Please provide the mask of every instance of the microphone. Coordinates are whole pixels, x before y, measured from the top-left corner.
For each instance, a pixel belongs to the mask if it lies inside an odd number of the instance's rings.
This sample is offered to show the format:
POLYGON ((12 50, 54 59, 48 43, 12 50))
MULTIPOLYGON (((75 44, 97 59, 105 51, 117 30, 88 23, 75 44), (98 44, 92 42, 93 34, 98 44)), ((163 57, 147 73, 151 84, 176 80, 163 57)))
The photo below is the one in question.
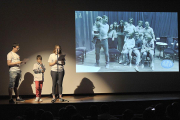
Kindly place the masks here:
POLYGON ((57 49, 57 54, 58 52, 58 47, 57 49))

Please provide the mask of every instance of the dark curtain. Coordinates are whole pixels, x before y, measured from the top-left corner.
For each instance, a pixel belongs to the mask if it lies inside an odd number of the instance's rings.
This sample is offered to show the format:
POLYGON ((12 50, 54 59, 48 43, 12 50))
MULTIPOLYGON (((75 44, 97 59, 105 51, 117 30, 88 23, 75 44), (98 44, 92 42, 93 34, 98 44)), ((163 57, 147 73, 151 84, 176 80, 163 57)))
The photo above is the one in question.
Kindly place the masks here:
POLYGON ((131 17, 134 19, 133 23, 136 27, 137 25, 139 20, 142 20, 143 22, 143 28, 144 26, 144 22, 147 21, 150 23, 150 27, 152 27, 154 31, 155 35, 155 37, 167 36, 168 37, 178 37, 178 16, 176 12, 124 12, 98 11, 75 11, 75 27, 76 43, 76 47, 86 47, 87 51, 94 49, 94 44, 90 41, 93 39, 92 36, 92 27, 94 23, 97 16, 100 16, 107 15, 109 19, 108 22, 109 25, 116 21, 119 25, 119 21, 122 20, 126 21, 128 22, 131 17))

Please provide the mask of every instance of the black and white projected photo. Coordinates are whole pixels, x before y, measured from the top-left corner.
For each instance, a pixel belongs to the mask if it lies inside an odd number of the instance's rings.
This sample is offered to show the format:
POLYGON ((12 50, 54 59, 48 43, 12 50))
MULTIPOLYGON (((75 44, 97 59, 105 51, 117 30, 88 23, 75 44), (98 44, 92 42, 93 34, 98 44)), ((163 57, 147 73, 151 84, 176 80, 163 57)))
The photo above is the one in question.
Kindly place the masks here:
POLYGON ((76 73, 87 72, 179 72, 179 62, 178 29, 178 16, 177 12, 134 12, 112 11, 75 11, 75 27, 76 55, 76 73))

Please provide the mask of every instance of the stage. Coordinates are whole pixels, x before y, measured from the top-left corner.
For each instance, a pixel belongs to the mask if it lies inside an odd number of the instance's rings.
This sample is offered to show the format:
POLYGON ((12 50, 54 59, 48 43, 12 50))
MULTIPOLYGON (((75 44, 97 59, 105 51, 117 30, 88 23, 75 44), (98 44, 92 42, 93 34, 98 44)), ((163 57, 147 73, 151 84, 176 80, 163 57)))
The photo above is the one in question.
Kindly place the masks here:
MULTIPOLYGON (((145 94, 141 93, 139 94, 110 94, 102 95, 104 94, 98 95, 65 95, 64 94, 63 99, 68 100, 64 102, 60 102, 58 98, 57 99, 55 103, 86 103, 103 102, 126 102, 131 101, 129 102, 136 101, 154 101, 158 100, 162 101, 167 100, 180 100, 180 94, 178 93, 150 93, 145 94)), ((26 101, 24 102, 17 102, 14 104, 52 104, 51 101, 52 97, 49 95, 44 95, 43 97, 42 95, 43 102, 35 102, 35 95, 34 97, 30 96, 25 96, 22 98, 26 101)), ((3 97, 5 98, 0 99, 0 103, 2 106, 2 104, 6 105, 9 104, 8 98, 3 97)), ((15 97, 14 100, 15 102, 15 97)))

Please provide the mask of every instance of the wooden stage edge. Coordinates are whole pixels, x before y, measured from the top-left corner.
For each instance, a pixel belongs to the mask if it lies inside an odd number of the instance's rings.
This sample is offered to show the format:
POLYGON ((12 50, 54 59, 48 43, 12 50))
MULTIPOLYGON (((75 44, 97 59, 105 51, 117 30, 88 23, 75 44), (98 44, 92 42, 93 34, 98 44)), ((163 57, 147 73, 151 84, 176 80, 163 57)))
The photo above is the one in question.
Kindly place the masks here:
MULTIPOLYGON (((63 99, 67 100, 63 102, 60 102, 58 98, 57 99, 55 103, 88 103, 105 102, 123 102, 148 101, 168 101, 166 100, 175 101, 179 101, 180 99, 180 93, 178 92, 171 92, 167 93, 163 92, 165 93, 145 93, 127 94, 98 94, 84 95, 86 94, 80 95, 63 95, 63 99)), ((51 95, 42 95, 41 99, 42 97, 43 102, 35 102, 35 95, 24 95, 20 96, 26 101, 22 102, 17 102, 14 104, 52 104, 51 101, 52 98, 51 95)), ((5 105, 9 104, 9 100, 8 96, 0 96, 0 105, 7 104, 5 105)), ((14 101, 16 101, 14 97, 13 96, 14 101)))

